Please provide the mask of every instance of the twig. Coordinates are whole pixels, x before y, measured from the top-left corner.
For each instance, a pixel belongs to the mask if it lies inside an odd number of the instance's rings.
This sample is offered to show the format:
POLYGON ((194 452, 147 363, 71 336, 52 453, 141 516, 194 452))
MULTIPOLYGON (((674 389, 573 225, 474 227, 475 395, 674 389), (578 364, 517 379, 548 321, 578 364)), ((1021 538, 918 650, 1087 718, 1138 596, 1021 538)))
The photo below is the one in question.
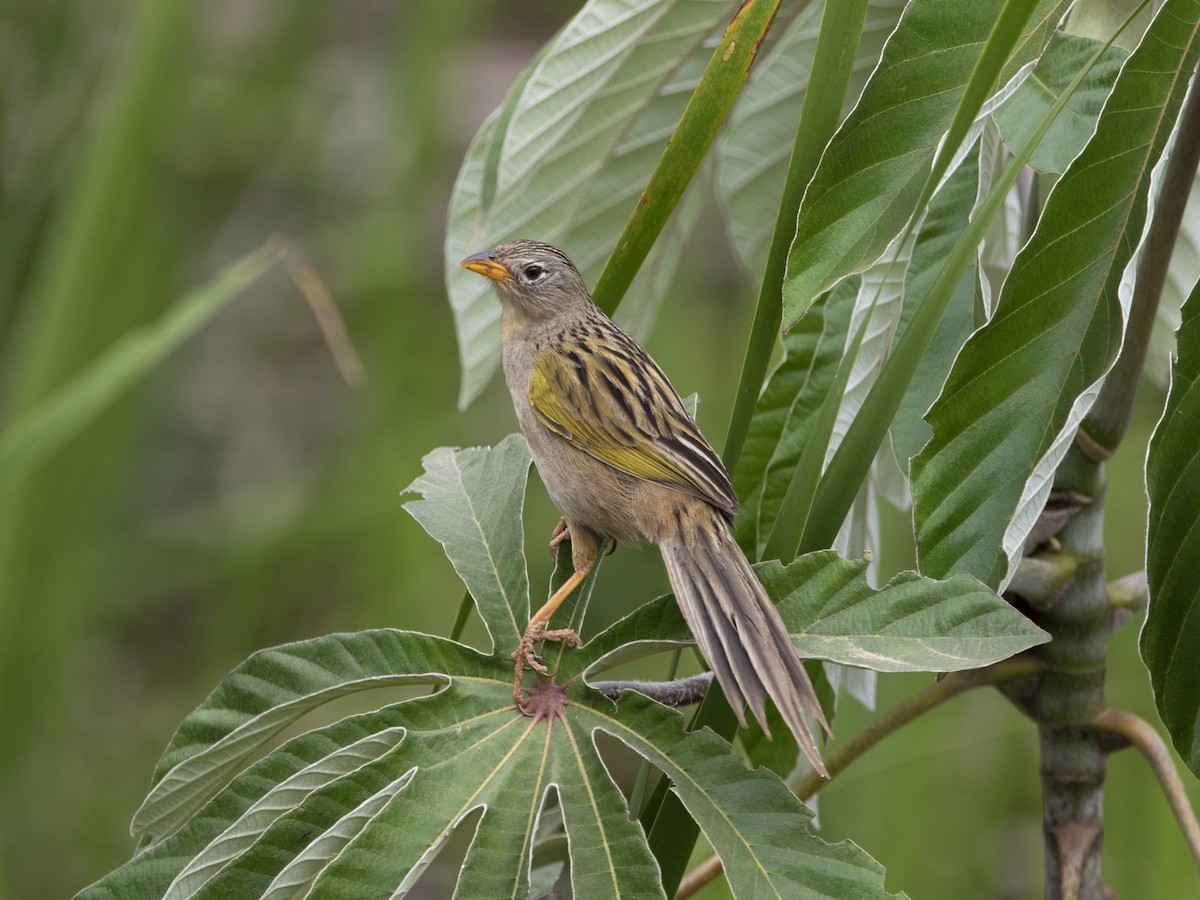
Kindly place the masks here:
POLYGON ((638 692, 661 704, 672 707, 680 707, 694 704, 703 699, 711 683, 713 677, 711 672, 705 672, 693 676, 669 681, 641 681, 637 680, 592 682, 591 686, 616 703, 623 692, 630 690, 638 692))
MULTIPOLYGON (((951 673, 940 681, 908 698, 869 725, 839 748, 825 761, 831 780, 875 745, 923 713, 973 688, 1000 684, 1040 673, 1046 667, 1041 660, 1033 657, 1017 657, 983 668, 951 673)), ((682 881, 674 900, 687 900, 724 871, 719 857, 713 856, 691 871, 682 881)), ((800 800, 807 800, 828 782, 815 772, 811 772, 791 788, 800 800)))
POLYGON ((1131 614, 1144 611, 1147 607, 1149 598, 1148 582, 1145 570, 1141 570, 1111 582, 1107 586, 1110 604, 1117 610, 1126 610, 1131 614))
POLYGON ((366 381, 366 371, 354 348, 336 305, 327 287, 294 243, 284 238, 282 260, 291 279, 309 304, 336 366, 345 381, 352 387, 360 387, 366 381))
POLYGON ((1128 711, 1113 709, 1106 709, 1097 715, 1091 723, 1094 728, 1122 736, 1141 751, 1146 758, 1165 795, 1195 862, 1200 868, 1200 825, 1190 804, 1182 781, 1171 759, 1168 748, 1157 730, 1142 718, 1128 711))

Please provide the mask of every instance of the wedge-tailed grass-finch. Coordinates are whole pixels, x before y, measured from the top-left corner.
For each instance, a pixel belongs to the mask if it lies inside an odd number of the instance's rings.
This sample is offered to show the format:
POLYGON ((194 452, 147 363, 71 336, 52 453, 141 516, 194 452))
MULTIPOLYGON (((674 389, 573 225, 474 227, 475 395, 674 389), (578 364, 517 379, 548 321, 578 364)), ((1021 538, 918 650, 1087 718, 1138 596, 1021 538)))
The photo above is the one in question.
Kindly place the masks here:
POLYGON ((775 608, 727 528, 739 506, 729 476, 657 364, 595 304, 571 259, 550 245, 519 239, 464 259, 462 267, 491 279, 502 305, 503 367, 522 431, 544 484, 563 517, 551 540, 552 550, 569 535, 575 572, 531 619, 515 658, 514 699, 523 711, 522 682, 526 667, 549 674, 533 653, 536 642, 546 639, 580 643, 570 629, 546 630, 553 612, 593 569, 603 536, 622 542, 651 541, 659 546, 676 599, 703 654, 743 725, 745 704, 766 729, 765 697, 769 696, 817 771, 826 773, 803 713, 808 712, 828 730, 818 699, 775 608))

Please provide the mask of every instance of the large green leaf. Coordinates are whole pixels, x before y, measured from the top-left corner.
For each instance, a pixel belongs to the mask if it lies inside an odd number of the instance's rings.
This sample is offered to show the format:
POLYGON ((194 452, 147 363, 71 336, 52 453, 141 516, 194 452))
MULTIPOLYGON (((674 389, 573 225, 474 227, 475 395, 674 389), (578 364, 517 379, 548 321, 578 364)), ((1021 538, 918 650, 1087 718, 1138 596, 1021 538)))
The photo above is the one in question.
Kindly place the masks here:
POLYGON ((1200 6, 1198 0, 1168 0, 1122 70, 1093 136, 1048 198, 1036 232, 1018 257, 1004 287, 995 316, 967 342, 928 417, 934 435, 911 466, 921 570, 936 576, 967 570, 991 586, 1003 584, 1046 497, 1052 473, 1093 396, 1094 387, 1111 365, 1120 346, 1124 319, 1117 287, 1143 230, 1151 171, 1161 155, 1200 48, 1197 34, 1200 6))
MULTIPOLYGON (((970 112, 957 108, 1005 5, 1001 0, 953 4, 953 15, 943 0, 913 0, 904 13, 858 103, 829 146, 806 194, 790 255, 784 291, 784 324, 791 327, 813 299, 848 275, 861 271, 878 259, 911 218, 923 194, 928 197, 931 166, 940 141, 951 125, 970 112)), ((996 36, 998 46, 1012 43, 1015 48, 1007 60, 999 60, 995 73, 1002 83, 1038 54, 1057 20, 1061 4, 1044 0, 1034 12, 1026 32, 996 36)))
MULTIPOLYGON (((968 575, 937 581, 907 571, 879 589, 872 588, 867 581, 868 560, 846 561, 830 550, 805 554, 786 567, 774 561, 756 564, 755 571, 780 611, 793 643, 801 657, 821 659, 878 671, 939 672, 975 668, 999 661, 1045 641, 1048 636, 996 594, 968 575)), ((560 673, 567 679, 586 672, 590 678, 616 665, 692 641, 675 601, 668 595, 645 605, 589 641, 583 648, 564 656, 560 673)))
MULTIPOLYGON (((577 650, 547 656, 563 688, 542 687, 547 716, 528 718, 512 702, 511 622, 526 614, 527 582, 519 537, 513 537, 528 469, 528 453, 514 436, 491 450, 434 451, 414 487, 423 496, 409 508, 440 542, 475 596, 497 644, 488 655, 447 639, 388 629, 323 637, 256 653, 230 673, 182 725, 165 752, 133 827, 145 850, 127 864, 84 892, 85 897, 372 896, 408 893, 457 827, 469 818, 475 828, 454 896, 487 898, 528 896, 534 848, 549 829, 539 823, 556 817, 546 804, 553 792, 568 842, 551 838, 538 853, 541 884, 557 871, 547 847, 569 854, 571 888, 577 897, 662 897, 658 866, 595 744, 597 731, 608 732, 663 771, 724 862, 731 884, 745 896, 884 896, 880 866, 851 844, 827 845, 808 832, 809 813, 772 773, 747 770, 726 742, 708 732, 688 734, 680 713, 631 694, 615 706, 581 677, 585 668, 601 669, 622 652, 612 642, 682 644, 691 640, 674 601, 657 600, 577 650), (350 699, 361 706, 375 700, 375 710, 305 733, 272 750, 278 733, 336 700, 350 699), (414 697, 397 689, 433 683, 439 691, 414 697)), ((562 622, 581 625, 588 584, 562 622)), ((553 581, 566 577, 567 553, 553 581)))
POLYGON ((423 458, 424 473, 404 491, 420 493, 422 498, 405 503, 405 509, 441 544, 469 591, 499 653, 514 651, 530 618, 529 589, 523 553, 524 531, 512 523, 520 523, 531 456, 522 437, 512 434, 494 448, 455 450, 440 447, 423 458))
POLYGON ((301 889, 319 897, 373 897, 408 893, 460 822, 481 809, 455 897, 523 897, 528 893, 530 853, 551 787, 557 795, 569 841, 572 892, 579 897, 662 897, 656 864, 594 744, 597 730, 613 735, 665 772, 723 860, 734 889, 743 896, 884 896, 881 868, 851 843, 828 845, 808 832, 808 812, 772 773, 746 770, 726 742, 707 732, 688 734, 680 713, 629 694, 615 706, 576 677, 566 683, 561 717, 543 720, 524 717, 511 704, 511 662, 435 638, 391 630, 322 638, 258 654, 230 675, 180 729, 210 735, 158 783, 183 796, 159 799, 190 812, 180 829, 83 893, 84 897, 159 897, 172 885, 178 897, 284 896, 301 889), (228 756, 224 747, 263 742, 258 721, 292 721, 332 697, 356 694, 405 680, 444 682, 438 694, 416 697, 293 739, 252 767, 228 756), (189 790, 193 773, 207 780, 213 760, 219 760, 222 780, 209 804, 189 790), (427 664, 437 659, 442 667, 432 674, 427 664))
MULTIPOLYGON (((569 253, 589 281, 608 256, 699 79, 708 55, 702 43, 738 6, 731 0, 591 0, 542 50, 476 136, 461 167, 451 201, 445 249, 446 280, 458 334, 463 378, 459 401, 464 405, 474 398, 492 376, 499 362, 499 309, 486 282, 458 269, 458 260, 513 237, 535 238, 558 244, 569 253)), ((673 268, 669 259, 657 257, 647 269, 673 268)))
POLYGON ((1165 408, 1151 440, 1147 464, 1149 511, 1146 572, 1151 599, 1140 641, 1141 652, 1150 672, 1157 707, 1178 752, 1193 772, 1200 776, 1200 669, 1196 667, 1195 648, 1200 645, 1200 580, 1196 576, 1194 562, 1200 554, 1200 519, 1196 514, 1200 493, 1200 281, 1183 307, 1182 323, 1177 334, 1178 352, 1171 370, 1171 387, 1165 408))
MULTIPOLYGON (((803 109, 824 3, 814 2, 805 5, 756 64, 729 119, 729 124, 716 143, 716 188, 725 209, 729 232, 741 260, 756 276, 763 271, 795 134, 795 125, 803 109)), ((905 4, 902 0, 875 0, 869 3, 843 108, 847 111, 858 99, 905 4)))
POLYGON ((952 671, 975 668, 995 662, 1048 640, 1048 636, 996 595, 970 576, 957 576, 937 582, 911 572, 901 573, 877 591, 866 582, 867 560, 848 561, 840 559, 831 550, 804 555, 785 568, 774 562, 762 563, 757 570, 770 595, 776 599, 795 646, 802 656, 819 658, 880 671, 952 671))

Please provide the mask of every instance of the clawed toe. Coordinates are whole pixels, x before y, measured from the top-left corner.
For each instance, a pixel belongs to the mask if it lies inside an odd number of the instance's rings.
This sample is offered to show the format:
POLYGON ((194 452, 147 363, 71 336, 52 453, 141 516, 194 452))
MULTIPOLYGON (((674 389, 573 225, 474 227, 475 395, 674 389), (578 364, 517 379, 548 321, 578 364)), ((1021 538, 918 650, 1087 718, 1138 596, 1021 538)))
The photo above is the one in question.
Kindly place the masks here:
POLYGON ((514 681, 513 694, 515 703, 518 709, 525 713, 526 702, 522 692, 522 686, 525 670, 529 669, 546 678, 551 677, 549 669, 539 661, 534 651, 535 644, 540 640, 559 641, 570 647, 577 648, 582 646, 582 641, 573 629, 563 629, 545 630, 545 623, 535 621, 530 623, 516 650, 511 654, 514 664, 514 681))
POLYGON ((546 631, 542 632, 542 640, 555 641, 565 643, 568 647, 579 648, 583 646, 582 641, 573 629, 568 628, 546 631))
POLYGON ((570 541, 570 532, 568 523, 565 517, 559 519, 559 521, 553 530, 551 536, 549 543, 549 549, 552 557, 556 562, 559 546, 565 541, 570 541))

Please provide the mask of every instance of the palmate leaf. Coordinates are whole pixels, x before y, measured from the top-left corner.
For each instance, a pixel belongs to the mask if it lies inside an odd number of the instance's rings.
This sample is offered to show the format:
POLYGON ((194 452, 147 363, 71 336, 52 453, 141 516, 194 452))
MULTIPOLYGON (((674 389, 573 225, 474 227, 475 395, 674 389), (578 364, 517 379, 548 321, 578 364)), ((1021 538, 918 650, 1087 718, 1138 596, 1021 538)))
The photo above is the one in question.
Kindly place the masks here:
MULTIPOLYGON (((597 734, 609 734, 663 772, 722 860, 737 896, 885 896, 880 866, 851 843, 827 844, 809 832, 809 813, 772 772, 747 769, 726 742, 709 731, 686 733, 680 713, 628 692, 614 706, 589 680, 619 662, 691 641, 681 614, 670 596, 646 604, 578 649, 546 655, 562 687, 560 715, 542 720, 521 715, 511 702, 512 665, 503 636, 527 601, 520 544, 508 534, 519 520, 529 456, 515 436, 492 448, 430 453, 411 510, 443 544, 456 570, 470 582, 497 643, 490 655, 443 638, 390 629, 331 635, 256 653, 230 673, 180 728, 155 772, 155 783, 133 823, 144 852, 81 894, 86 898, 267 896, 374 897, 408 893, 458 826, 474 828, 454 896, 467 898, 526 897, 530 892, 533 851, 543 832, 567 855, 573 895, 588 898, 662 896, 658 866, 596 746, 597 734), (336 698, 375 708, 305 732, 270 750, 277 734, 336 698), (416 696, 394 689, 432 683, 438 691, 416 696), (567 844, 542 823, 560 817, 567 844)), ((848 563, 829 552, 758 568, 768 590, 777 597, 801 653, 887 669, 948 669, 988 663, 1040 641, 1041 632, 968 576, 937 583, 910 573, 877 592, 866 586, 864 562, 848 563)), ((557 869, 539 850, 539 883, 557 869)), ((579 625, 586 596, 562 622, 579 625)))
MULTIPOLYGON (((446 279, 458 335, 463 378, 459 401, 464 405, 474 398, 492 376, 499 363, 499 309, 486 282, 458 269, 460 258, 516 236, 553 242, 567 251, 590 283, 613 247, 643 187, 681 115, 708 59, 704 42, 731 18, 739 5, 731 0, 591 0, 535 58, 498 111, 480 128, 461 167, 451 201, 445 249, 446 279)), ((669 252, 679 244, 668 241, 643 270, 673 270, 669 252)), ((647 297, 652 285, 643 280, 647 297)))
POLYGON ((1197 517, 1197 501, 1200 491, 1200 282, 1183 307, 1183 320, 1177 335, 1179 349, 1171 371, 1171 388, 1165 408, 1151 440, 1147 464, 1147 487, 1150 500, 1146 571, 1151 596, 1146 622, 1140 637, 1141 652, 1150 672, 1157 708, 1180 755, 1192 771, 1200 776, 1200 680, 1197 676, 1194 649, 1200 639, 1200 625, 1195 614, 1200 607, 1200 582, 1196 578, 1194 561, 1200 553, 1200 529, 1197 517))
POLYGON ((967 342, 928 417, 934 436, 913 461, 912 474, 921 571, 936 576, 968 570, 993 587, 1004 583, 1048 492, 1051 475, 1119 348, 1124 320, 1118 287, 1144 227, 1150 174, 1164 147, 1200 49, 1199 0, 1168 0, 1119 75, 1093 136, 1048 197, 1037 230, 1015 261, 992 319, 967 342))
MULTIPOLYGON (((772 773, 746 770, 727 743, 708 732, 685 733, 682 715, 636 695, 626 695, 616 707, 575 678, 566 686, 566 716, 551 723, 521 716, 511 705, 510 666, 441 639, 395 631, 377 631, 361 636, 378 647, 376 678, 391 679, 410 657, 439 655, 448 663, 444 690, 384 707, 295 738, 243 772, 179 830, 83 893, 83 898, 161 896, 169 887, 179 896, 273 896, 308 891, 310 896, 353 898, 407 893, 461 821, 482 809, 455 897, 525 897, 529 889, 529 855, 539 815, 549 795, 558 797, 569 842, 572 889, 580 897, 662 897, 656 864, 594 744, 597 731, 611 734, 665 772, 723 860, 738 896, 884 896, 881 868, 851 843, 829 845, 808 832, 808 812, 772 773), (349 747, 368 748, 354 755, 355 769, 344 763, 349 747)), ((273 682, 270 650, 234 674, 259 681, 263 715, 269 715, 271 687, 283 698, 304 687, 291 677, 287 686, 273 682)), ((345 636, 332 636, 288 647, 289 657, 331 658, 328 643, 340 643, 345 636)), ((195 715, 218 711, 204 706, 195 715)))

